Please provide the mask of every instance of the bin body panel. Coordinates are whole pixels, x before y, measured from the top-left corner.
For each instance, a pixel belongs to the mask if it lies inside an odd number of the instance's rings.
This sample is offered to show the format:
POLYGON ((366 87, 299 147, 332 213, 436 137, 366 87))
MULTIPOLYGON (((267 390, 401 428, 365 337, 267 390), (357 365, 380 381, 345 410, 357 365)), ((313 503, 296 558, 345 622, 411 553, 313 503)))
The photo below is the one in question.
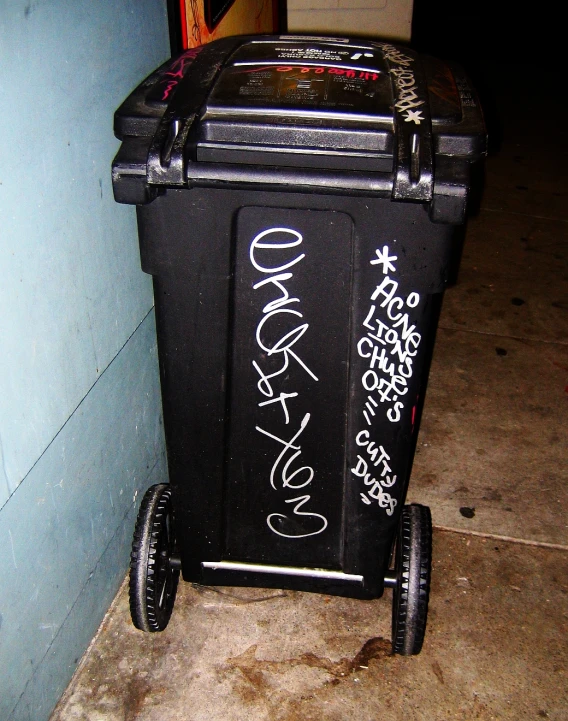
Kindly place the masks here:
POLYGON ((413 458, 437 322, 450 255, 453 227, 432 223, 421 205, 398 203, 383 198, 196 188, 170 191, 138 210, 143 268, 154 275, 158 334, 168 458, 184 578, 191 581, 286 587, 368 597, 380 595, 394 535, 406 493, 413 458), (310 567, 363 577, 359 585, 315 578, 204 570, 203 564, 222 561, 287 567, 310 567), (263 383, 260 371, 266 376, 281 370, 286 355, 290 367, 263 383))
POLYGON ((226 497, 226 558, 281 565, 296 565, 299 557, 306 566, 341 569, 343 487, 348 399, 352 254, 352 220, 344 212, 259 207, 243 207, 237 214, 230 373, 229 428, 226 497))

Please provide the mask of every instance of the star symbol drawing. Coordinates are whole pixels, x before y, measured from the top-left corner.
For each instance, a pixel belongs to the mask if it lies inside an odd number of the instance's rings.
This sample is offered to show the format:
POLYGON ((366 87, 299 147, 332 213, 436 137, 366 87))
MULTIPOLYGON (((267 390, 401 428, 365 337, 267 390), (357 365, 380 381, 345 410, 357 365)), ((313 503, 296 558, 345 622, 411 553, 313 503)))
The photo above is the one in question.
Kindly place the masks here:
POLYGON ((389 256, 389 249, 387 245, 384 245, 382 251, 379 249, 375 250, 377 257, 369 262, 373 265, 383 264, 383 273, 386 274, 390 271, 395 272, 395 267, 391 261, 396 261, 398 256, 389 256))
POLYGON ((421 116, 421 110, 413 111, 407 110, 405 117, 405 122, 412 122, 419 125, 422 120, 425 118, 421 116))

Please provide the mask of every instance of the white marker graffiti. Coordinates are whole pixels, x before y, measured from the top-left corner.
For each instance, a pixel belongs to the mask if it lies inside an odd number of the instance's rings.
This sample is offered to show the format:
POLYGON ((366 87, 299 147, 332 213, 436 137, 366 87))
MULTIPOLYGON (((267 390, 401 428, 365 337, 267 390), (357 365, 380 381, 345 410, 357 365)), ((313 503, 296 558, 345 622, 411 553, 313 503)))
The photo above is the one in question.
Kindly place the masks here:
POLYGON ((396 483, 397 475, 389 475, 392 470, 388 463, 390 457, 381 444, 377 447, 375 443, 369 440, 369 431, 363 430, 357 435, 356 442, 359 447, 365 448, 369 458, 367 459, 358 453, 356 466, 350 472, 357 477, 363 479, 364 485, 369 487, 366 493, 360 493, 361 500, 367 505, 371 505, 372 500, 376 500, 381 508, 385 509, 388 516, 392 515, 398 501, 383 489, 390 488, 396 483), (373 477, 369 469, 370 464, 377 469, 380 465, 380 478, 373 477))
POLYGON ((414 62, 414 58, 404 54, 397 48, 387 43, 379 43, 385 58, 389 61, 390 67, 389 71, 394 80, 397 91, 397 96, 395 104, 395 108, 402 114, 406 122, 413 122, 419 125, 425 118, 421 115, 421 111, 414 111, 412 110, 425 104, 425 99, 419 96, 414 70, 410 66, 414 62))
MULTIPOLYGON (((405 298, 398 295, 399 283, 387 274, 396 272, 397 255, 392 255, 388 245, 375 249, 376 257, 369 261, 372 266, 380 266, 384 276, 371 295, 371 305, 362 325, 368 331, 358 340, 357 349, 359 357, 367 360, 368 368, 362 373, 361 384, 367 393, 363 414, 367 427, 371 428, 378 413, 384 412, 387 419, 392 423, 399 423, 405 405, 404 401, 409 389, 409 384, 414 372, 414 362, 421 340, 421 335, 411 322, 408 311, 418 306, 421 297, 414 291, 405 298)), ((389 464, 391 458, 383 446, 372 441, 369 430, 360 430, 356 437, 356 445, 363 449, 357 456, 357 460, 350 473, 361 479, 367 488, 365 493, 360 493, 361 500, 368 506, 374 500, 392 516, 398 501, 383 489, 393 488, 397 479, 389 464)))
POLYGON ((405 122, 413 122, 418 125, 424 119, 421 114, 421 110, 415 111, 408 110, 405 117, 405 122))
MULTIPOLYGON (((298 392, 276 392, 273 386, 274 380, 287 378, 291 360, 296 362, 310 377, 317 381, 317 377, 293 348, 309 329, 309 323, 303 322, 283 334, 276 342, 266 340, 275 336, 269 332, 272 323, 282 321, 284 316, 303 319, 302 313, 287 306, 300 302, 299 298, 291 297, 284 283, 292 279, 293 273, 289 271, 306 257, 302 252, 291 260, 275 265, 266 265, 276 255, 281 258, 280 252, 302 245, 303 237, 299 232, 290 228, 274 227, 257 234, 250 245, 249 253, 250 262, 256 270, 269 276, 253 285, 254 291, 271 284, 279 291, 280 296, 266 304, 262 311, 262 317, 256 326, 255 339, 264 357, 278 355, 282 356, 282 366, 274 372, 266 374, 256 361, 251 362, 259 377, 256 388, 267 399, 258 403, 258 407, 265 407, 276 403, 281 405, 286 426, 290 423, 289 401, 298 397, 298 392), (281 237, 292 236, 291 240, 282 242, 281 237), (263 263, 259 262, 259 255, 264 258, 263 263)), ((270 483, 273 490, 286 489, 298 490, 308 487, 316 474, 312 466, 291 467, 301 458, 302 448, 298 440, 310 421, 310 414, 306 412, 297 431, 288 441, 258 426, 254 429, 284 446, 271 467, 270 483)), ((292 513, 297 523, 302 518, 309 521, 312 531, 293 534, 284 532, 277 527, 278 520, 282 529, 282 522, 289 518, 284 513, 272 513, 267 516, 267 525, 275 534, 287 538, 303 538, 320 534, 326 529, 328 522, 325 516, 318 513, 301 510, 311 499, 310 494, 284 500, 288 504, 293 504, 292 513)))
POLYGON ((368 426, 372 426, 372 416, 376 415, 379 403, 387 405, 386 417, 394 423, 399 421, 404 404, 401 398, 407 394, 409 382, 414 372, 414 362, 422 336, 417 330, 415 325, 410 324, 408 310, 416 307, 420 301, 420 295, 415 292, 411 293, 404 299, 397 294, 399 284, 387 274, 396 270, 394 262, 398 259, 396 255, 390 255, 390 248, 386 245, 375 251, 377 257, 370 261, 371 265, 381 265, 384 278, 376 287, 371 296, 372 303, 363 324, 368 332, 358 341, 357 350, 360 357, 368 360, 368 368, 362 376, 362 385, 369 394, 363 414, 368 426))

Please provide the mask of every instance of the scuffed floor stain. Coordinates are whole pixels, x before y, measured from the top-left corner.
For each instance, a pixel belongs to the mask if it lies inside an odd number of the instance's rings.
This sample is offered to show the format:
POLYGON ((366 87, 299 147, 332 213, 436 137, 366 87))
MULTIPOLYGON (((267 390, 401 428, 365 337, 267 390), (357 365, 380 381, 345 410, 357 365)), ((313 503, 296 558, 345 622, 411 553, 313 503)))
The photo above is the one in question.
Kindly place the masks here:
MULTIPOLYGON (((554 721, 567 720, 565 627, 568 616, 566 585, 566 553, 499 542, 499 552, 488 539, 436 531, 434 535, 435 563, 429 632, 421 655, 408 658, 390 655, 388 600, 368 603, 333 597, 327 605, 314 595, 289 593, 289 598, 242 606, 224 600, 209 610, 204 602, 218 597, 209 591, 199 596, 188 584, 180 588, 179 612, 163 634, 143 634, 131 628, 127 588, 86 661, 79 680, 52 721, 351 721, 513 721, 549 718, 554 721), (531 669, 530 678, 518 672, 520 668, 531 669), (455 584, 467 574, 467 586, 455 584)), ((267 597, 271 590, 237 590, 245 601, 267 597)))
POLYGON ((147 697, 152 691, 151 685, 145 680, 137 678, 132 678, 127 684, 124 693, 124 721, 136 721, 143 707, 147 697))
POLYGON ((392 645, 390 641, 381 637, 375 637, 368 640, 362 647, 358 653, 353 659, 350 666, 349 671, 354 671, 358 669, 367 667, 370 660, 390 657, 392 654, 392 645))
POLYGON ((283 591, 267 595, 255 596, 250 594, 244 595, 241 593, 235 593, 215 587, 192 583, 192 587, 201 595, 211 594, 216 599, 216 603, 211 605, 242 605, 262 603, 273 600, 287 598, 288 594, 283 591))
MULTIPOLYGON (((390 641, 380 637, 374 637, 367 640, 353 657, 343 657, 336 661, 308 651, 295 657, 274 661, 257 658, 258 645, 254 644, 241 654, 227 659, 225 667, 239 673, 238 680, 233 686, 233 690, 259 718, 267 718, 271 721, 325 721, 343 721, 343 717, 335 716, 326 705, 331 701, 333 706, 337 700, 336 687, 349 688, 342 685, 361 686, 361 673, 365 673, 371 660, 380 660, 389 664, 397 658, 392 655, 390 641), (309 674, 311 670, 320 671, 316 676, 309 674), (324 706, 327 712, 322 715, 324 706)), ((354 692, 352 687, 348 693, 354 692)))
POLYGON ((358 669, 366 669, 371 659, 384 659, 391 656, 391 642, 381 637, 374 637, 365 642, 357 654, 352 658, 344 657, 337 661, 322 657, 310 652, 304 653, 295 658, 284 659, 280 661, 260 660, 256 658, 257 645, 252 645, 244 652, 238 656, 228 658, 226 662, 229 666, 239 670, 248 681, 259 690, 266 688, 268 684, 263 672, 284 673, 291 668, 300 667, 308 667, 322 670, 334 677, 337 682, 358 669))
POLYGON ((444 684, 445 682, 442 670, 439 663, 435 660, 432 664, 432 669, 435 675, 441 684, 444 684))

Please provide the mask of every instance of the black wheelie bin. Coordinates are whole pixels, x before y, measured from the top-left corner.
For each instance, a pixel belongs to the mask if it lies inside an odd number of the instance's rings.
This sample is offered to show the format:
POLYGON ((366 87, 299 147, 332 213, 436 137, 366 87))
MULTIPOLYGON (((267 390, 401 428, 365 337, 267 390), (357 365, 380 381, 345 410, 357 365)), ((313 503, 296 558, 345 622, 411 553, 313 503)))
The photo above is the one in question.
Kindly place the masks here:
POLYGON ((169 479, 149 489, 141 504, 132 549, 130 594, 133 623, 144 631, 162 631, 170 619, 180 571, 185 581, 208 585, 276 587, 372 599, 393 588, 393 652, 418 654, 425 634, 431 566, 431 519, 428 507, 405 504, 436 330, 456 229, 464 222, 473 166, 484 157, 486 138, 481 111, 467 79, 459 68, 386 42, 288 35, 226 38, 181 54, 146 79, 115 113, 115 133, 122 142, 112 168, 115 200, 136 205, 143 270, 153 276, 169 479))

